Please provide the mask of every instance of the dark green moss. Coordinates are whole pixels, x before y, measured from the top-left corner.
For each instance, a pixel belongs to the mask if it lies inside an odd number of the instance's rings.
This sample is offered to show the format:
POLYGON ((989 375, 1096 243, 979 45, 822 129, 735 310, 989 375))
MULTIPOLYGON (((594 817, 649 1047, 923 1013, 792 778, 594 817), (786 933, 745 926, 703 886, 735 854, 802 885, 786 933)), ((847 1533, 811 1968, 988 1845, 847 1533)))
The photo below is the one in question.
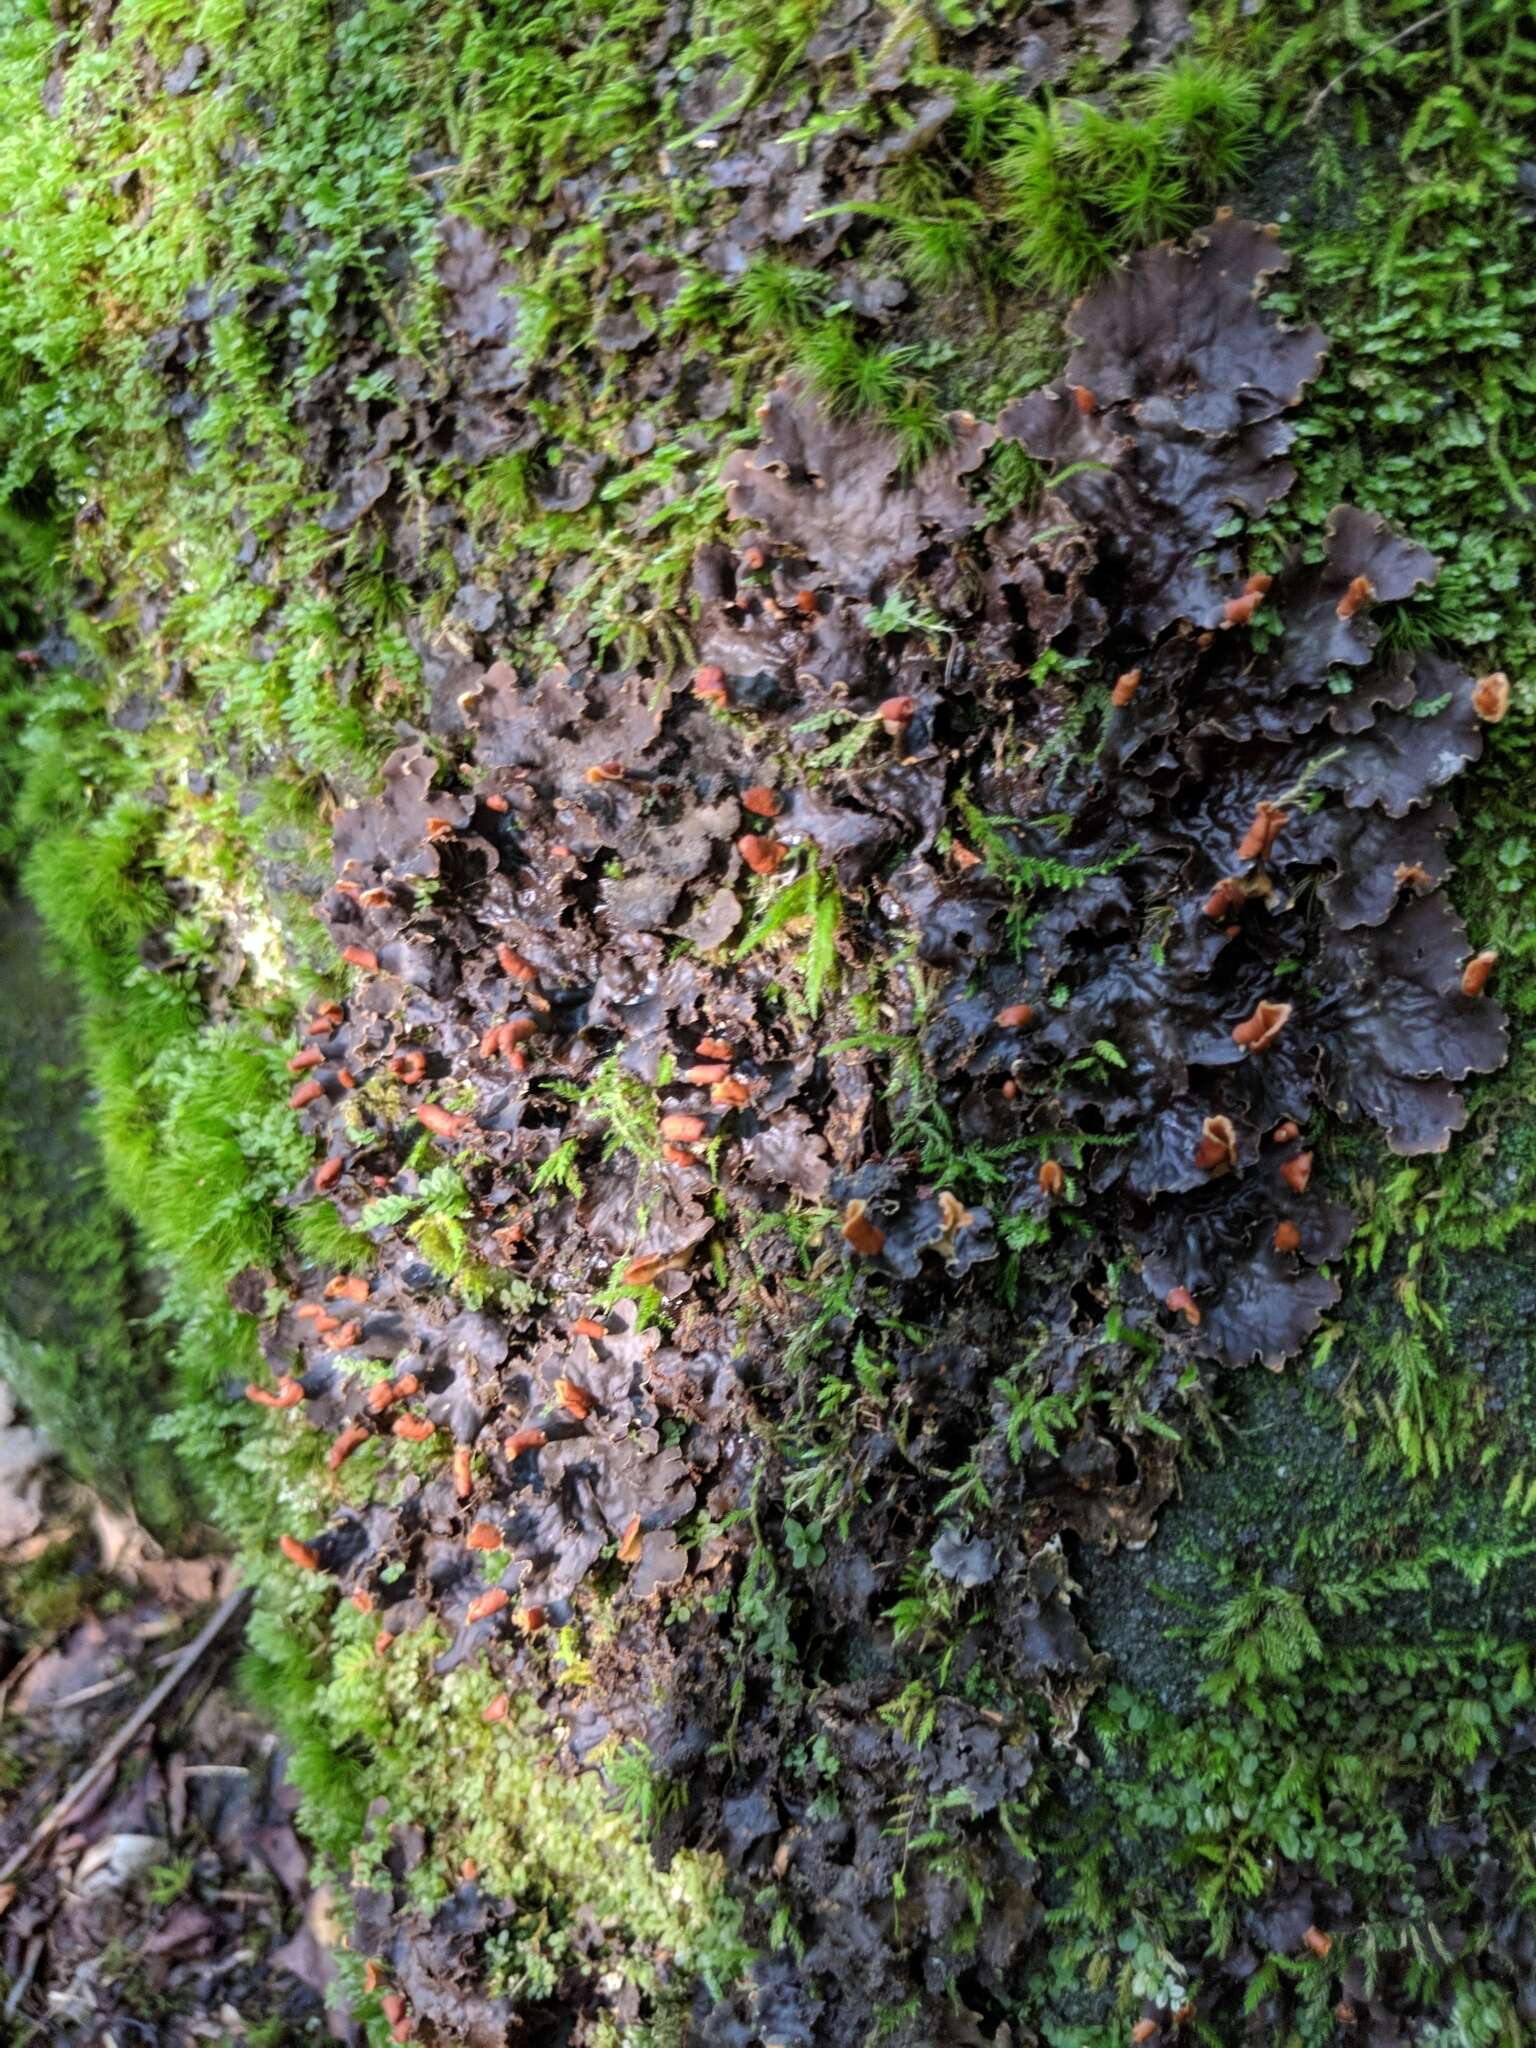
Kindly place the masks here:
POLYGON ((103 1487, 120 1505, 130 1502, 163 1535, 187 1527, 186 1490, 169 1452, 150 1435, 164 1396, 164 1376, 157 1368, 161 1348, 146 1325, 154 1297, 138 1270, 125 1220, 109 1199, 89 1127, 89 1077, 79 1037, 76 990, 48 966, 41 928, 27 906, 0 905, 0 972, 9 1020, 0 1074, 0 1363, 29 1411, 78 1476, 103 1487))

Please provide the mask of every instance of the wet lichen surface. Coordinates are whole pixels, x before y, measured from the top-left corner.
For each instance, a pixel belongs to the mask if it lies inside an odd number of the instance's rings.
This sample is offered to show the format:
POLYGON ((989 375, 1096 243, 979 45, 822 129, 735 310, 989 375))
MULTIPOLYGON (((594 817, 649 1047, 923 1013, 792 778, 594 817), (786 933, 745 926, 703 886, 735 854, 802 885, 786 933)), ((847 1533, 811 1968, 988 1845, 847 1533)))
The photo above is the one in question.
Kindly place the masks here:
POLYGON ((1287 24, 1127 10, 603 9, 523 20, 372 1, 354 10, 104 10, 75 26, 18 21, 4 61, 17 138, 1 155, 19 305, 4 327, 12 527, 34 596, 8 633, 7 840, 76 985, 103 1156, 175 1346, 159 1422, 258 1584, 245 1677, 287 1743, 309 1843, 345 1899, 344 2025, 384 2042, 1518 2043, 1531 2009, 1529 1367, 1525 730, 1532 421, 1522 117, 1536 66, 1517 12, 1312 11, 1287 24))

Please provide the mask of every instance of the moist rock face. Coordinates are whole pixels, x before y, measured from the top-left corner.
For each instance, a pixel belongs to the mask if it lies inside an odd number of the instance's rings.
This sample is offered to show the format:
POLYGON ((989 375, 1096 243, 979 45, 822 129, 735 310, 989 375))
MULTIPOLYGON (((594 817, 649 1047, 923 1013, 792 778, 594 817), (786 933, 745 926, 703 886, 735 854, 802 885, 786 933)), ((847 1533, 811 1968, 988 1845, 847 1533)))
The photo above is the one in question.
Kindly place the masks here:
MULTIPOLYGON (((379 797, 338 815, 326 925, 357 977, 349 1000, 316 1008, 294 1053, 294 1111, 314 1138, 314 1173, 293 1199, 325 1199, 376 1247, 369 1269, 249 1275, 272 1376, 251 1398, 293 1408, 328 1438, 337 1512, 286 1539, 294 1566, 327 1574, 392 1637, 436 1623, 446 1667, 479 1658, 560 1726, 569 1769, 639 1744, 669 1796, 658 1844, 721 1851, 765 1957, 748 1989, 700 2001, 700 2040, 810 2043, 994 2040, 1041 1917, 1037 1869, 1018 1843, 1044 1726, 1067 1734, 1105 1672, 1074 1612, 1083 1548, 1145 1544, 1174 1483, 1171 1439, 1215 1374, 1286 1365, 1335 1301, 1353 1220, 1313 1173, 1327 1118, 1373 1122, 1399 1154, 1442 1151, 1466 1118, 1459 1084, 1503 1061, 1507 1031, 1481 959, 1444 893, 1455 778, 1482 750, 1475 678, 1384 633, 1393 606, 1435 577, 1434 558, 1357 506, 1334 511, 1318 559, 1250 560, 1240 525, 1290 488, 1289 421, 1327 345, 1265 310, 1264 281, 1287 261, 1272 232, 1222 214, 1189 245, 1139 255, 1075 309, 1076 349, 1060 380, 983 421, 956 413, 925 463, 781 382, 723 478, 740 543, 702 555, 693 663, 627 666, 589 642, 540 674, 495 663, 390 760, 379 797), (995 520, 980 489, 989 452, 1011 443, 1043 467, 1036 502, 995 520), (569 1628, 594 1648, 579 1687, 549 1647, 569 1628), (1019 1410, 1019 1364, 1042 1379, 1056 1427, 1019 1410)), ((492 1915, 470 1885, 421 1937, 466 1971, 492 1915)), ((489 346, 498 299, 472 248, 455 249, 466 334, 489 346)), ((475 2039, 527 2038, 493 2001, 475 2039)))

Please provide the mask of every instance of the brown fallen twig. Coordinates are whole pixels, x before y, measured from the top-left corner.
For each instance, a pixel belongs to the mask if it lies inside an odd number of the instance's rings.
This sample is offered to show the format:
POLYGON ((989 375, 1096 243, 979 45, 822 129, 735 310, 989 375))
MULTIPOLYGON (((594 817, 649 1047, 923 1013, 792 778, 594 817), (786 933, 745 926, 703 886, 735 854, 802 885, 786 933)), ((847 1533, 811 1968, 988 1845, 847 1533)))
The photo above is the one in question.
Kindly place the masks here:
POLYGON ((54 1630, 32 1644, 0 1682, 0 1719, 4 1719, 11 1693, 25 1675, 58 1640, 60 1631, 54 1630))
POLYGON ((8 2020, 13 2018, 34 1976, 45 1947, 45 1936, 36 1933, 31 1939, 26 1949, 22 1967, 7 1995, 1 2016, 8 2020))
POLYGON ((105 1695, 131 1683, 135 1675, 133 1669, 127 1669, 112 1677, 43 1703, 41 1710, 50 1713, 57 1713, 105 1695))
POLYGON ((55 1802, 29 1836, 0 1868, 0 1886, 10 1879, 46 1844, 73 1808, 120 1758, 236 1616, 242 1612, 250 1600, 249 1588, 238 1587, 230 1593, 195 1638, 181 1652, 166 1673, 87 1768, 55 1802))

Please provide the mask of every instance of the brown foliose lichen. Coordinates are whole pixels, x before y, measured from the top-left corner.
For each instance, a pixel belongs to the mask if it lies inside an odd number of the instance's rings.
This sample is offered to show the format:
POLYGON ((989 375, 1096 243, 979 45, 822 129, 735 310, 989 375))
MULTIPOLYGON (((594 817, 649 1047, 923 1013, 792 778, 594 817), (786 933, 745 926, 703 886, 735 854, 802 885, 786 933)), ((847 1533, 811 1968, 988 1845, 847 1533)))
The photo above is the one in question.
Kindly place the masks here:
POLYGON ((395 1635, 431 1620, 566 1722, 575 1759, 612 1738, 642 1739, 690 1794, 667 1837, 722 1848, 747 1887, 778 1887, 806 1949, 797 1971, 766 1967, 748 2005, 715 2013, 713 2035, 850 2042, 887 2006, 987 2010, 1038 1919, 1030 1867, 1000 1823, 1033 1771, 1032 1697, 1069 1722, 1099 1668, 1074 1619, 1066 1541, 1145 1541, 1173 1483, 1167 1424, 1211 1367, 1283 1366, 1332 1304, 1352 1222, 1313 1167, 1329 1113, 1372 1119, 1401 1153, 1441 1150, 1465 1118, 1457 1083, 1502 1061, 1506 1027, 1446 895, 1447 785, 1479 752, 1489 693, 1447 661, 1383 643, 1380 612, 1434 577, 1434 560, 1358 508, 1338 508, 1316 560, 1249 561, 1238 522, 1287 490, 1288 411, 1320 365, 1324 340, 1264 311, 1262 281, 1286 261, 1272 234, 1223 215, 1190 247, 1141 255, 1077 307, 1078 348, 1059 382, 1006 408, 994 426, 952 414, 945 446, 914 471, 879 431, 827 418, 791 383, 770 393, 760 443, 726 466, 744 544, 700 557, 696 666, 627 668, 592 645, 536 676, 495 663, 458 700, 471 747, 455 779, 415 740, 392 757, 379 798, 338 816, 329 931, 360 974, 349 1001, 316 1014, 299 1113, 316 1136, 315 1184, 379 1249, 365 1289, 290 1270, 266 1355, 348 1460, 336 1517, 297 1543, 395 1635), (818 1517, 791 1616, 800 1685, 779 1685, 772 1648, 722 1631, 714 1609, 741 1594, 754 1512, 782 1516, 786 1453, 769 1427, 797 1411, 807 1284, 833 1305, 829 1344, 877 1329, 899 1416, 865 1432, 839 1513, 818 1517), (985 1602, 998 1704, 943 1699, 917 1733, 892 1707, 911 1675, 889 1613, 910 1566, 938 1600, 985 1602), (999 438, 1056 468, 1040 504, 989 523, 975 473, 999 438), (1002 1381, 1022 1337, 1071 1427, 1012 1432, 1002 1381), (547 1630, 602 1613, 606 1645, 595 1684, 563 1689, 544 1651, 547 1630), (959 1851, 928 1855, 898 1819, 949 1795, 959 1851), (785 1759, 818 1742, 836 1799, 808 1801, 785 1759), (1070 1410, 1087 1382, 1136 1398, 1070 1410), (402 1480, 389 1441, 419 1439, 402 1480))

